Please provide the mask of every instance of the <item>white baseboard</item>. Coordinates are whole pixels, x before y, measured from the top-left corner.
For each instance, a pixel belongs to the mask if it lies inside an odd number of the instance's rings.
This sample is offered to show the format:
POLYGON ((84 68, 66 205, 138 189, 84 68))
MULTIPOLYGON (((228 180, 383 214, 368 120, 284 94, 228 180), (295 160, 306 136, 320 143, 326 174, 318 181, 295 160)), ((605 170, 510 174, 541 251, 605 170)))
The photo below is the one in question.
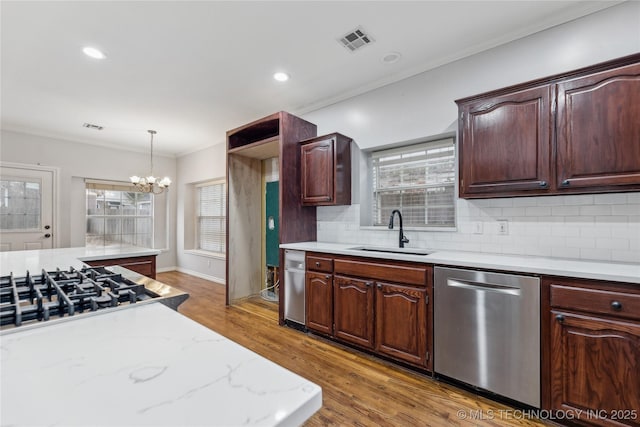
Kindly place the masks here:
POLYGON ((175 270, 179 272, 191 275, 207 280, 215 282, 221 284, 226 284, 226 280, 222 278, 217 277, 205 274, 195 271, 179 267, 176 267, 172 270, 175 270))
POLYGON ((157 268, 156 271, 158 273, 160 273, 172 271, 177 271, 177 267, 175 266, 170 266, 172 267, 157 268))

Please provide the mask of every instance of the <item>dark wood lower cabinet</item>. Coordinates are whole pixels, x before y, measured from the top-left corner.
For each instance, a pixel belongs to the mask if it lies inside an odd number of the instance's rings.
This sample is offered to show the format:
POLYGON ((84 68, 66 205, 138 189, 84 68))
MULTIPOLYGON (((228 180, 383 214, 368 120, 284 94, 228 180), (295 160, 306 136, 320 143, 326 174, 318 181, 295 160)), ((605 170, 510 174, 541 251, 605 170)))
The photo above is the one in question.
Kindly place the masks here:
POLYGON ((334 333, 336 338, 370 349, 374 348, 374 292, 373 281, 336 275, 334 279, 334 322, 335 328, 334 333))
POLYGON ((378 283, 376 291, 376 322, 375 351, 420 366, 425 366, 428 358, 427 345, 427 330, 428 326, 427 313, 428 294, 426 288, 420 288, 387 283, 378 283))
POLYGON ((308 253, 306 279, 306 325, 309 330, 331 336, 335 339, 426 370, 432 369, 429 353, 433 341, 432 320, 432 310, 429 302, 432 286, 432 267, 423 264, 352 257, 332 257, 328 254, 308 253))
POLYGON ((306 326, 310 329, 325 334, 333 334, 333 282, 331 274, 307 271, 306 274, 306 291, 305 295, 306 313, 306 326))
POLYGON ((640 325, 635 323, 568 313, 560 311, 552 311, 551 327, 552 331, 552 367, 551 388, 553 408, 570 411, 577 415, 584 414, 579 420, 593 424, 607 426, 629 425, 640 426, 640 325))
POLYGON ((640 313, 638 309, 640 302, 640 290, 637 285, 576 279, 547 279, 542 281, 550 296, 550 309, 547 313, 549 342, 548 347, 549 360, 548 375, 549 409, 563 411, 572 416, 566 420, 579 424, 605 426, 640 426, 640 313))
POLYGON ((83 261, 86 264, 94 267, 97 266, 112 266, 117 265, 151 278, 156 279, 156 255, 149 255, 151 256, 146 256, 122 258, 106 259, 101 260, 83 261))

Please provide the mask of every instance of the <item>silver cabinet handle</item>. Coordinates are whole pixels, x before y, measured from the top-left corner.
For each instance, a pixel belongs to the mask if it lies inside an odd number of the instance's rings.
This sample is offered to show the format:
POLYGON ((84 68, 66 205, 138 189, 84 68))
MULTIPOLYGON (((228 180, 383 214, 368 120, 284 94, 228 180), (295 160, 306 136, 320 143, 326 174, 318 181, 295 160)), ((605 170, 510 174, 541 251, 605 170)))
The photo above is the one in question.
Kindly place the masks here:
POLYGON ((477 291, 482 291, 499 293, 518 296, 520 293, 520 289, 512 287, 492 284, 451 279, 447 279, 447 285, 451 287, 455 287, 477 291))

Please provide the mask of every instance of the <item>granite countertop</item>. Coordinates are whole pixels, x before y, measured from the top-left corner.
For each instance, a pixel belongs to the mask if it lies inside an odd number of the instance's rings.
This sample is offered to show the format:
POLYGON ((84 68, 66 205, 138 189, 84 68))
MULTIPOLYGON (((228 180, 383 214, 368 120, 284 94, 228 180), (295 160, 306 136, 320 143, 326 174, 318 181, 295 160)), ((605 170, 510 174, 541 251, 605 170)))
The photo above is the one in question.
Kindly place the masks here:
POLYGON ((284 249, 320 252, 344 255, 393 260, 419 262, 431 264, 518 272, 535 274, 563 276, 590 279, 624 282, 640 284, 640 264, 554 258, 544 257, 507 255, 458 251, 441 251, 435 250, 428 255, 420 255, 378 252, 371 252, 354 249, 359 247, 372 245, 345 244, 322 242, 302 242, 279 245, 284 249))
POLYGON ((43 268, 48 271, 53 271, 57 268, 68 269, 69 267, 80 268, 84 265, 82 261, 91 261, 105 259, 157 255, 161 252, 155 249, 151 249, 132 246, 127 247, 111 248, 88 248, 84 247, 64 248, 37 250, 18 251, 0 252, 0 276, 5 276, 13 272, 15 276, 23 276, 28 269, 32 274, 39 274, 43 268))
POLYGON ((243 425, 278 426, 300 425, 322 406, 322 392, 320 387, 158 303, 73 318, 29 328, 18 328, 0 333, 2 357, 0 387, 0 425, 129 426, 228 426, 243 425))

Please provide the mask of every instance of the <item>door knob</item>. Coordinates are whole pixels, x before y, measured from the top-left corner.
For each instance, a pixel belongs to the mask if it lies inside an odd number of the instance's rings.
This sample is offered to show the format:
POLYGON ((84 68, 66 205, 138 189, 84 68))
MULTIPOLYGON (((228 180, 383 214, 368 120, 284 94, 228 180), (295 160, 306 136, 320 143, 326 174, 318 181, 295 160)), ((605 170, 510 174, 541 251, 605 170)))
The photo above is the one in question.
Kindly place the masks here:
POLYGON ((50 225, 46 225, 43 227, 47 230, 48 230, 52 227, 50 225))
POLYGON ((46 238, 50 238, 51 236, 51 234, 47 233, 43 236, 46 238))

